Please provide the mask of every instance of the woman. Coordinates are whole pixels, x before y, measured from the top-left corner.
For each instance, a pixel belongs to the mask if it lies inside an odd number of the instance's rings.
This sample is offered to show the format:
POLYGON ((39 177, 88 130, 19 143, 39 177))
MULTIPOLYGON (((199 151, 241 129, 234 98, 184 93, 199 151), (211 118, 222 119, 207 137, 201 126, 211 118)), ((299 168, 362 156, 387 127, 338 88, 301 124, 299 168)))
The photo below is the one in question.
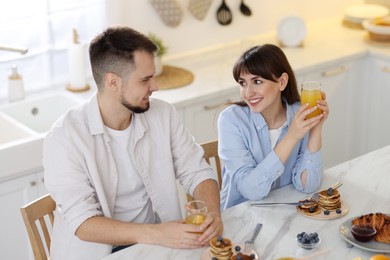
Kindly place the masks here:
POLYGON ((323 93, 323 100, 319 101, 317 107, 324 112, 319 115, 305 120, 305 117, 317 108, 308 108, 308 104, 300 105, 300 98, 295 77, 289 62, 281 49, 274 45, 267 44, 262 46, 256 46, 243 53, 234 66, 233 75, 240 87, 240 93, 243 101, 235 103, 222 111, 218 120, 219 148, 219 154, 223 162, 223 184, 221 192, 221 208, 225 209, 248 200, 260 200, 268 195, 270 191, 292 183, 296 189, 303 192, 310 193, 318 189, 322 175, 322 161, 320 151, 322 143, 322 126, 328 116, 329 110, 323 93))

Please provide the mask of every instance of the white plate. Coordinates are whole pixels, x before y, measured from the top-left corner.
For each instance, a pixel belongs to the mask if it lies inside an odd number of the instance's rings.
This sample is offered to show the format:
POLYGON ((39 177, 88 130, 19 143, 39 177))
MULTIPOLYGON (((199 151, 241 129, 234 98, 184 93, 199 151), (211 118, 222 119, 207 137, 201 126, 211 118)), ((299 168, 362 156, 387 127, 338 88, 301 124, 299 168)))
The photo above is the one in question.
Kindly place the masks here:
POLYGON ((345 19, 349 21, 357 23, 361 23, 364 20, 368 19, 372 19, 380 17, 383 17, 389 14, 389 9, 385 7, 380 5, 370 4, 357 4, 359 5, 354 5, 349 7, 345 9, 345 19))
POLYGON ((379 242, 377 242, 374 240, 367 242, 361 242, 356 240, 352 235, 350 231, 351 229, 352 224, 352 220, 356 218, 357 217, 354 217, 349 219, 344 222, 339 226, 339 230, 341 237, 349 243, 357 247, 365 250, 368 251, 380 253, 390 253, 390 244, 383 243, 379 242), (343 228, 344 230, 345 228, 349 231, 346 233, 342 232, 343 228))
POLYGON ((307 31, 306 25, 303 19, 297 16, 287 16, 280 21, 277 26, 277 36, 279 40, 284 46, 289 47, 296 47, 300 45, 304 39, 306 35, 307 31))
MULTIPOLYGON (((390 26, 377 25, 373 23, 375 21, 373 20, 364 20, 362 24, 364 28, 368 31, 372 33, 384 35, 390 35, 390 26)), ((384 21, 389 24, 390 24, 390 18, 388 15, 387 17, 381 18, 384 21)))

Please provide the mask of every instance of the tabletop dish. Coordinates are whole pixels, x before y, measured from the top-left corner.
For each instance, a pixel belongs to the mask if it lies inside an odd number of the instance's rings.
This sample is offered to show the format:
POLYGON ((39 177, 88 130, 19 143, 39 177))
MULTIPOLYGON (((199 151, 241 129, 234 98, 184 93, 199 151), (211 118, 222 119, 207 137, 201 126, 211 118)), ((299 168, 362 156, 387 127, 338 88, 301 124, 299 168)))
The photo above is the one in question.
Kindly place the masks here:
POLYGON ((370 226, 354 225, 352 225, 351 230, 351 232, 354 238, 359 241, 362 242, 367 242, 373 239, 374 239, 375 236, 377 232, 376 229, 370 226))
POLYGON ((386 35, 390 35, 390 16, 386 16, 386 17, 374 19, 372 20, 364 20, 362 23, 363 28, 372 33, 386 35))
POLYGON ((372 4, 358 4, 349 7, 345 9, 344 16, 345 19, 351 22, 357 23, 361 23, 365 20, 368 19, 372 19, 380 17, 383 17, 389 14, 389 10, 385 7, 380 5, 372 4))
POLYGON ((302 42, 304 39, 306 35, 307 31, 306 25, 303 19, 297 16, 287 16, 280 21, 277 26, 277 35, 278 39, 284 46, 289 47, 296 47, 302 44, 302 42))
MULTIPOLYGON (((352 221, 357 217, 353 217, 343 222, 339 227, 339 232, 341 236, 346 242, 364 250, 373 252, 384 253, 390 253, 390 244, 383 243, 379 242, 377 242, 374 240, 367 242, 361 242, 355 239, 352 235, 350 231, 352 226, 352 221)), ((385 214, 388 215, 390 214, 385 214)))
MULTIPOLYGON (((201 256, 201 260, 210 260, 213 258, 210 255, 210 247, 206 247, 208 248, 203 252, 201 256)), ((240 248, 244 249, 244 245, 233 244, 232 249, 233 247, 233 256, 237 254, 237 253, 234 249, 237 245, 241 247, 240 248)), ((250 253, 250 254, 254 254, 255 256, 255 260, 258 260, 259 258, 257 252, 254 250, 253 249, 250 253)))
POLYGON ((340 207, 341 212, 339 213, 338 213, 334 210, 329 211, 329 213, 328 215, 324 214, 324 210, 320 208, 319 211, 320 211, 318 214, 314 215, 309 214, 304 211, 299 207, 296 207, 299 213, 309 218, 318 219, 322 219, 327 220, 332 219, 336 219, 346 215, 349 211, 349 208, 347 203, 341 200, 341 209, 340 207))

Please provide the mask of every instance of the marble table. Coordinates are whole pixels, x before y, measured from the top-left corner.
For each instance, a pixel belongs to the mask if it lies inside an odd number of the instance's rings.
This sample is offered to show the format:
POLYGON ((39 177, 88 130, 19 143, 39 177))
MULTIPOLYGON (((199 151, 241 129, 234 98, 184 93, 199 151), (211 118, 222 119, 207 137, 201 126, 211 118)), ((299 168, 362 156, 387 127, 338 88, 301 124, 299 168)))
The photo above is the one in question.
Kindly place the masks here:
MULTIPOLYGON (((234 243, 241 244, 250 237, 256 223, 263 223, 263 228, 255 242, 254 249, 262 260, 271 259, 274 254, 281 251, 288 251, 299 254, 304 251, 297 246, 296 235, 301 232, 317 232, 321 238, 321 243, 316 252, 329 251, 324 255, 315 257, 312 259, 336 259, 351 260, 355 257, 360 257, 364 260, 368 260, 373 255, 378 253, 364 250, 358 247, 348 247, 346 242, 340 235, 339 226, 350 218, 373 212, 390 213, 390 145, 380 149, 336 166, 325 171, 321 189, 326 188, 341 180, 343 184, 339 189, 342 199, 346 203, 349 210, 348 214, 339 218, 326 220, 322 219, 312 219, 298 213, 294 206, 251 207, 249 201, 231 208, 222 213, 224 225, 224 236, 231 238, 234 243)), ((203 248, 195 250, 172 249, 154 245, 138 244, 105 257, 104 260, 144 259, 201 259, 202 254, 208 248, 203 248)), ((295 190, 291 185, 279 189, 272 192, 263 202, 291 202, 306 198, 305 194, 295 190)))

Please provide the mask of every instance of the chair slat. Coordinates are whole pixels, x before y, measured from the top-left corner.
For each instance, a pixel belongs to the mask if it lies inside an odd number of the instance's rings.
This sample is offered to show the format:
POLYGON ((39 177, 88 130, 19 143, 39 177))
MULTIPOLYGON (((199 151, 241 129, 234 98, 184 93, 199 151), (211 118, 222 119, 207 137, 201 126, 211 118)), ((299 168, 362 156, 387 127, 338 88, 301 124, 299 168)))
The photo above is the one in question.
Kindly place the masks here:
POLYGON ((50 226, 52 227, 54 220, 54 212, 56 205, 54 201, 49 194, 48 194, 20 208, 33 251, 35 260, 46 260, 50 258, 50 244, 51 242, 50 235, 47 223, 44 217, 48 214, 49 218, 50 226), (43 234, 43 238, 45 241, 47 253, 38 228, 37 223, 39 223, 41 230, 43 234))

